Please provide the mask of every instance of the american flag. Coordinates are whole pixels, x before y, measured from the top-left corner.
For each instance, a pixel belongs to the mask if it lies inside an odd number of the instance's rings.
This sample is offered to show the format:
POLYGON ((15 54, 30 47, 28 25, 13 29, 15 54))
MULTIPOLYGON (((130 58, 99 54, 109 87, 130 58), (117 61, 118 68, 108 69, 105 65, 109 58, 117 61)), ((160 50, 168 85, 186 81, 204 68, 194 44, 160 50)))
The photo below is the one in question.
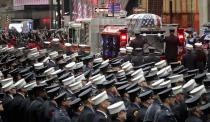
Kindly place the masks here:
POLYGON ((5 26, 6 24, 5 29, 5 33, 8 38, 8 33, 9 29, 10 19, 8 15, 6 17, 6 22, 5 26))
POLYGON ((146 15, 148 14, 144 15, 142 19, 141 26, 146 27, 144 26, 149 27, 154 27, 155 25, 155 21, 152 15, 146 15))

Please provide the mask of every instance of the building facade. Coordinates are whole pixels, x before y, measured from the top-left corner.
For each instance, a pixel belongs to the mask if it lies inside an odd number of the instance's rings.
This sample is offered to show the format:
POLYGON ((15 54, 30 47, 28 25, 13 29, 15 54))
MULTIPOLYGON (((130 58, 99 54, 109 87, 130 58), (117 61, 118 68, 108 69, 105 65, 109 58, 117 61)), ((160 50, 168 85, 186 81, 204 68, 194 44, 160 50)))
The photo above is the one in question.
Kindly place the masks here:
POLYGON ((5 0, 0 0, 0 28, 3 29, 5 28, 6 18, 6 16, 9 16, 10 19, 14 17, 14 15, 15 14, 11 13, 6 12, 11 8, 12 8, 13 4, 13 0, 9 0, 3 1, 5 0))

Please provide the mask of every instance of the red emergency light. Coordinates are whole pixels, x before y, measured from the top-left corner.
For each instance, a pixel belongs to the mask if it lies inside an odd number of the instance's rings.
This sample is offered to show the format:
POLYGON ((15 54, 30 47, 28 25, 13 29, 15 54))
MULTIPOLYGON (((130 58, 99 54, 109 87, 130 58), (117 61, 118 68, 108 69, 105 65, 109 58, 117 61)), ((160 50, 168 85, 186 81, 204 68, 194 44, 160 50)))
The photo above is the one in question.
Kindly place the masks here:
POLYGON ((46 18, 42 20, 45 22, 50 22, 52 20, 48 18, 46 18))
POLYGON ((121 34, 120 37, 120 41, 127 41, 127 35, 125 34, 121 34))
POLYGON ((179 34, 178 36, 179 40, 183 40, 184 39, 184 35, 183 34, 179 34))

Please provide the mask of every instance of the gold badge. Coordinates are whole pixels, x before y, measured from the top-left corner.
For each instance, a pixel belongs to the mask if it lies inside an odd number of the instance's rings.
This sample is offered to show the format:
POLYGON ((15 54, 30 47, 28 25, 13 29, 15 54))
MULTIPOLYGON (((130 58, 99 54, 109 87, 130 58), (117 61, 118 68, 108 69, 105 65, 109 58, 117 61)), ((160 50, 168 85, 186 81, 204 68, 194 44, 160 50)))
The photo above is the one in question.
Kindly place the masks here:
POLYGON ((137 109, 134 113, 135 118, 136 117, 138 112, 138 111, 137 109))

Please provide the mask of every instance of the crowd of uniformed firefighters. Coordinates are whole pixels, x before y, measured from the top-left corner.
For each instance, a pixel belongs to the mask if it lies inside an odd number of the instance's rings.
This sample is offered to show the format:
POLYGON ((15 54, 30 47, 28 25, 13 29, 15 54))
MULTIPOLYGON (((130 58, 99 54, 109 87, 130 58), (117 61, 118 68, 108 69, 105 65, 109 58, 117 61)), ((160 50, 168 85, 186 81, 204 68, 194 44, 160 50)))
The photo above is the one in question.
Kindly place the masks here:
POLYGON ((55 51, 56 45, 51 43, 58 43, 59 39, 55 38, 50 42, 44 42, 45 45, 52 45, 47 48, 42 48, 38 51, 37 48, 19 47, 15 48, 4 45, 0 45, 0 74, 1 78, 0 83, 0 114, 1 116, 0 121, 7 122, 186 122, 205 122, 210 121, 210 108, 209 97, 210 75, 206 69, 207 59, 201 48, 201 43, 195 43, 194 45, 186 44, 186 52, 183 56, 181 62, 177 62, 177 51, 178 39, 172 36, 165 39, 167 47, 166 56, 167 61, 161 59, 155 55, 155 48, 149 47, 150 54, 144 58, 142 53, 142 49, 137 47, 136 48, 130 47, 120 49, 119 56, 111 60, 105 60, 99 55, 91 55, 84 50, 85 45, 80 45, 81 49, 79 52, 70 52, 71 43, 65 43, 66 51, 55 51))

